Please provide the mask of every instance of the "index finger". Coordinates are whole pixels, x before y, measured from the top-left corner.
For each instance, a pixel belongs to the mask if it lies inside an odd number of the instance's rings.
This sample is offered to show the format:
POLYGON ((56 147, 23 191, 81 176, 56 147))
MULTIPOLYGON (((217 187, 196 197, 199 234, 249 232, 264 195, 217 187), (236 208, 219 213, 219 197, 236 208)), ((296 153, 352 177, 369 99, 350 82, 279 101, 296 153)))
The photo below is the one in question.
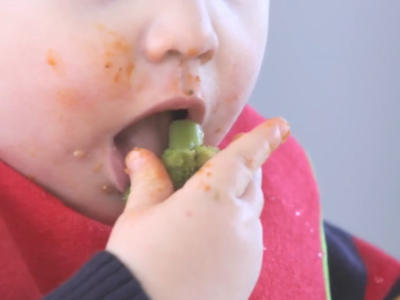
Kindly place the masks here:
POLYGON ((236 139, 226 148, 213 157, 209 165, 211 164, 218 183, 219 187, 225 188, 229 190, 237 197, 241 196, 252 179, 257 169, 260 168, 272 152, 277 149, 279 145, 287 139, 290 134, 290 127, 287 121, 282 118, 272 118, 259 125, 249 132, 242 135, 236 139))

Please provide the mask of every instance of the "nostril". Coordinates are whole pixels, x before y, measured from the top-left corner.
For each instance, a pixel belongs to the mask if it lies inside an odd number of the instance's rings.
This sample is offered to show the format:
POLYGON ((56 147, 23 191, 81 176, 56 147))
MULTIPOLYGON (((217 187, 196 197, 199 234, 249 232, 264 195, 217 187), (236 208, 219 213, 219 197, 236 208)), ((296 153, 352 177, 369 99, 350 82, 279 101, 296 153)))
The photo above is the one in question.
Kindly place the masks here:
POLYGON ((215 50, 214 52, 214 50, 210 50, 204 53, 200 56, 200 60, 202 64, 205 64, 213 58, 215 50))

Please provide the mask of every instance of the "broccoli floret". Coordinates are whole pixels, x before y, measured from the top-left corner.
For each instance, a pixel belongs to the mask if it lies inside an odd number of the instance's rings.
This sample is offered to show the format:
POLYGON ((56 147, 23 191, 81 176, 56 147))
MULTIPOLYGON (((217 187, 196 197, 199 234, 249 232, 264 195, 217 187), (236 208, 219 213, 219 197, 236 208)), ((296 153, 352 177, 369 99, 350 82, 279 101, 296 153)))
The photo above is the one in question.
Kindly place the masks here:
MULTIPOLYGON (((162 160, 174 185, 175 190, 181 188, 190 177, 206 162, 220 150, 217 148, 203 145, 204 134, 200 125, 190 120, 176 120, 171 123, 169 130, 169 145, 162 155, 162 160)), ((126 201, 130 193, 130 189, 129 187, 122 198, 126 201)))

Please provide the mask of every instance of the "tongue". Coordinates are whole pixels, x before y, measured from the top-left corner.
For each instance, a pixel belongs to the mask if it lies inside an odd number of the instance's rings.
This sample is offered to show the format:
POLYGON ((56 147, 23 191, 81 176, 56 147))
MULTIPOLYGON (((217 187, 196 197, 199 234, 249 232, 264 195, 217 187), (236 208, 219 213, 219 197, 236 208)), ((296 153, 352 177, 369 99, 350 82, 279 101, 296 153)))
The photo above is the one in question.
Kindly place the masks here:
POLYGON ((171 112, 163 112, 144 119, 133 125, 125 129, 115 137, 115 142, 116 146, 121 152, 124 158, 135 147, 145 148, 151 151, 159 157, 160 157, 168 144, 168 137, 169 125, 172 120, 172 116, 171 112))

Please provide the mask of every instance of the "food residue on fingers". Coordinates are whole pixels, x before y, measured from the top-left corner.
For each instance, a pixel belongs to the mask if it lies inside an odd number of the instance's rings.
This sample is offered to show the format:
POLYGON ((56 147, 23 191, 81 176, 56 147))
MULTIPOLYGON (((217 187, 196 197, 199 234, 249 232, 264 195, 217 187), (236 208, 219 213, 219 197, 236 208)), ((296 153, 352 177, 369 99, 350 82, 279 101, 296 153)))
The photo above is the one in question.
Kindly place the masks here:
POLYGON ((236 141, 238 139, 244 135, 244 133, 240 133, 236 134, 232 139, 232 142, 236 141))
POLYGON ((246 158, 245 161, 245 165, 250 169, 252 169, 254 164, 254 162, 252 158, 246 158))

